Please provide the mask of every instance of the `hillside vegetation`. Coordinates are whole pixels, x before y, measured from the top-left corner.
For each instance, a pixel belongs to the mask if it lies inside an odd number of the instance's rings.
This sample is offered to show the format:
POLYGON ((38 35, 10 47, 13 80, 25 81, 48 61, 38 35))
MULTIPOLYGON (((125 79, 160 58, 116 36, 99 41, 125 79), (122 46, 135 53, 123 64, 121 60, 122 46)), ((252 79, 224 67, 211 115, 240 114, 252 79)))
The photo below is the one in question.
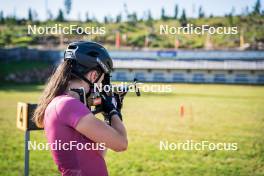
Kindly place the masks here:
POLYGON ((191 24, 195 27, 205 25, 216 27, 238 27, 238 34, 224 35, 215 34, 210 36, 206 33, 203 35, 192 34, 192 35, 187 34, 163 35, 160 34, 160 25, 166 25, 176 27, 182 26, 180 20, 169 18, 170 19, 148 20, 142 20, 123 22, 111 22, 103 23, 97 22, 59 21, 33 22, 26 20, 21 20, 17 22, 7 22, 4 24, 0 25, 0 47, 39 45, 46 47, 55 47, 61 44, 66 44, 71 41, 82 40, 92 40, 104 43, 104 44, 114 48, 117 34, 119 33, 121 45, 121 48, 141 48, 145 47, 152 48, 175 48, 175 41, 178 40, 179 48, 192 49, 205 48, 207 43, 209 42, 213 49, 236 48, 240 47, 240 40, 245 41, 242 43, 248 43, 248 49, 258 49, 258 45, 263 44, 264 42, 264 15, 250 15, 244 16, 240 16, 213 17, 188 19, 187 23, 191 24), (94 35, 80 34, 62 35, 42 34, 28 35, 28 25, 35 25, 38 27, 54 26, 56 24, 60 24, 64 26, 76 25, 80 27, 105 27, 105 35, 94 35))

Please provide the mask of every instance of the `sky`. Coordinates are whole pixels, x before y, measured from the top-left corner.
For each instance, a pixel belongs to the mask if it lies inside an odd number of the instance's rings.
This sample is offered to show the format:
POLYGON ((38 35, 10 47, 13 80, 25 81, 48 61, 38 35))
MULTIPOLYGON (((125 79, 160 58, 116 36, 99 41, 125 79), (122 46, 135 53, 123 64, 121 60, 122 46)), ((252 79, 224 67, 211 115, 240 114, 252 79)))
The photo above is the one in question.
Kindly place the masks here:
MULTIPOLYGON (((257 0, 129 0, 72 0, 72 8, 71 12, 67 17, 67 19, 77 20, 79 19, 84 20, 86 19, 85 15, 88 11, 90 17, 95 16, 99 20, 103 20, 104 16, 110 16, 114 17, 120 13, 125 16, 124 4, 128 5, 127 6, 128 13, 137 12, 138 16, 141 17, 149 10, 150 10, 154 18, 159 18, 161 14, 161 8, 164 7, 167 15, 174 15, 174 10, 175 4, 179 4, 178 5, 180 9, 180 15, 183 8, 186 9, 186 13, 188 17, 197 17, 198 13, 199 6, 202 6, 205 13, 208 17, 211 13, 215 16, 222 16, 226 14, 231 12, 232 7, 236 8, 235 9, 235 14, 239 14, 248 6, 250 10, 252 9, 256 1, 257 0)), ((49 9, 53 15, 53 17, 56 17, 58 13, 58 9, 64 9, 64 0, 0 0, 0 10, 4 11, 4 16, 11 15, 15 15, 20 18, 25 17, 23 18, 28 18, 28 9, 30 8, 36 11, 38 15, 38 19, 43 20, 47 19, 47 9, 49 9)), ((264 0, 261 0, 262 10, 264 6, 264 0)))

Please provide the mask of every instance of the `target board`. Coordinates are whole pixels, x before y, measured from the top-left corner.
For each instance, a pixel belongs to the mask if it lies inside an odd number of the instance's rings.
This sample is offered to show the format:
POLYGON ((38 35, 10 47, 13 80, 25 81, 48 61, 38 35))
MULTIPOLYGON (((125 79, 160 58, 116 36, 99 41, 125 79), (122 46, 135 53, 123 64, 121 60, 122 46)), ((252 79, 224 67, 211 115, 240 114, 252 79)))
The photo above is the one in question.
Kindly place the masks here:
POLYGON ((33 104, 21 102, 18 102, 17 107, 17 128, 24 131, 39 130, 43 130, 43 128, 38 128, 34 122, 32 120, 33 115, 35 108, 36 110, 37 104, 33 104))

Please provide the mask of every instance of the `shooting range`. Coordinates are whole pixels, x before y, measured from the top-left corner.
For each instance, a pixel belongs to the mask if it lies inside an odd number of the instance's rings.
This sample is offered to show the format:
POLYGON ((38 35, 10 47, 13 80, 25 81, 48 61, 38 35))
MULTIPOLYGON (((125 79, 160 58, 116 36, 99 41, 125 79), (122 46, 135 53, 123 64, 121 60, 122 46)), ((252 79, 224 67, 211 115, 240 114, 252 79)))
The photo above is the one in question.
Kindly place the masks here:
MULTIPOLYGON (((33 2, 26 0, 22 3, 18 0, 6 1, 0 0, 0 140, 0 176, 34 176, 61 175, 47 144, 46 129, 37 127, 32 117, 49 78, 67 57, 78 58, 75 54, 79 47, 69 49, 69 44, 78 41, 93 41, 102 45, 101 52, 107 51, 113 62, 113 70, 110 74, 104 74, 103 84, 110 86, 111 93, 107 95, 105 90, 87 93, 84 87, 70 87, 69 90, 78 94, 81 102, 100 120, 110 126, 101 107, 107 96, 112 96, 110 102, 117 108, 119 98, 123 99, 121 112, 110 111, 122 116, 123 123, 126 129, 128 145, 126 150, 117 152, 109 148, 104 158, 109 176, 199 176, 203 175, 238 176, 260 176, 264 175, 264 49, 264 0, 200 1, 191 0, 181 1, 153 1, 148 0, 136 1, 121 0, 96 2, 97 1, 73 0, 54 1, 46 0, 33 2), (219 30, 224 33, 218 35, 219 30), (199 34, 194 31, 205 32, 199 34)), ((102 55, 84 50, 85 54, 95 58, 100 65, 102 55)), ((105 71, 104 62, 99 71, 105 71)))

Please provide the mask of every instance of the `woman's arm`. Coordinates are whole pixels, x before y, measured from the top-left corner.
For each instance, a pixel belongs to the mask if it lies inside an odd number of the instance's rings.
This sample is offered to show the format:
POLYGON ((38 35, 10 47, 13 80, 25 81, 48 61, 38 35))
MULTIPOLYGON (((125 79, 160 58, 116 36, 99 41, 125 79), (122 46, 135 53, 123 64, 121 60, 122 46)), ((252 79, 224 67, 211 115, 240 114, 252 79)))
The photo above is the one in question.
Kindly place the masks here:
POLYGON ((111 119, 111 126, 108 125, 102 121, 98 119, 91 113, 88 114, 88 115, 82 118, 81 118, 76 127, 76 130, 90 139, 98 143, 105 143, 106 147, 118 152, 120 151, 124 151, 127 149, 128 143, 127 137, 126 130, 122 122, 118 116, 119 115, 113 115, 111 119))

